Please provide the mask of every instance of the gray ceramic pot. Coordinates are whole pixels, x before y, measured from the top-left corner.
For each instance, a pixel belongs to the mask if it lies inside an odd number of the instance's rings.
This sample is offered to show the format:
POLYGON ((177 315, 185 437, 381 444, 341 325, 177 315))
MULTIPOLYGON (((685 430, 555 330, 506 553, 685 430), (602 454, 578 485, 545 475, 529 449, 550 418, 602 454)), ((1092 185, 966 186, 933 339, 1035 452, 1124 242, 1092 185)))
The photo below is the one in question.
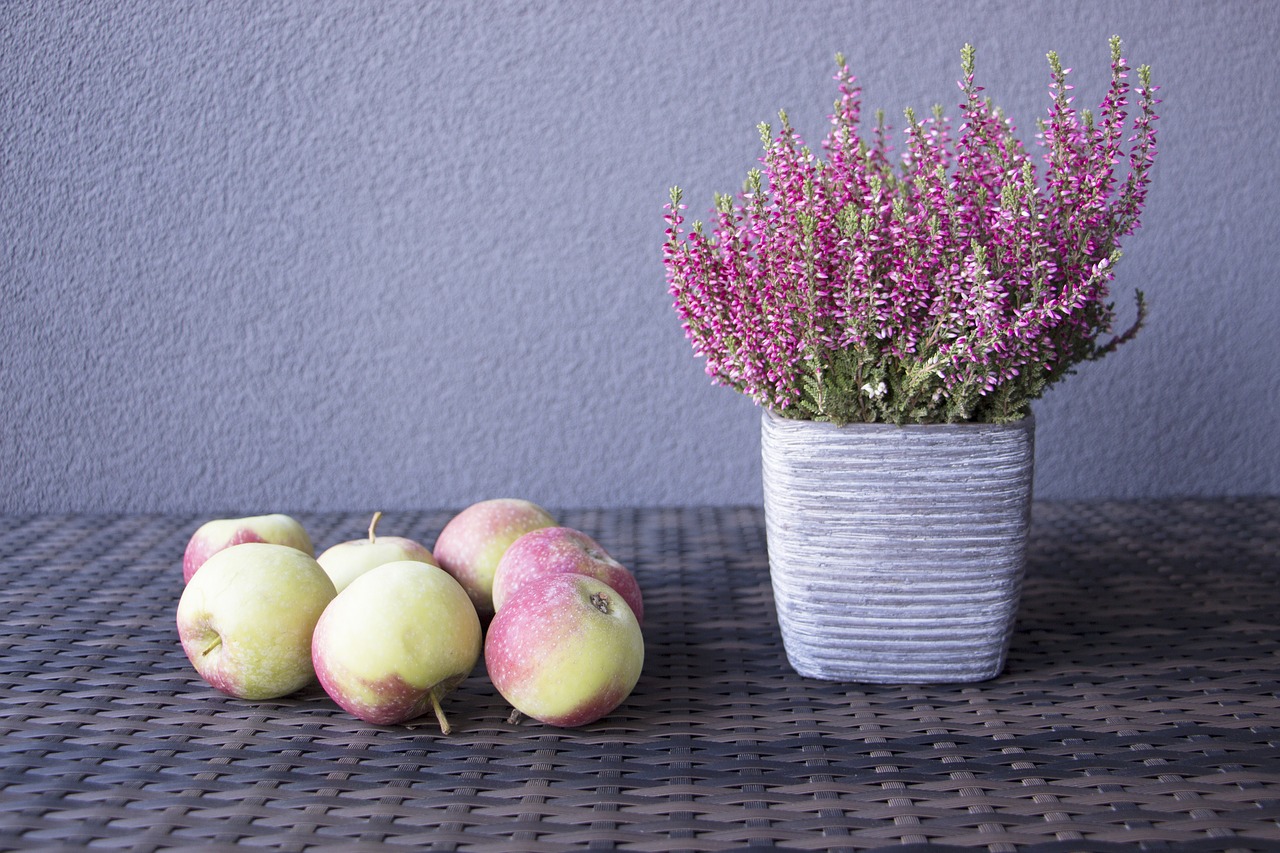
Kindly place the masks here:
POLYGON ((770 571, 784 647, 791 664, 801 675, 837 681, 892 683, 957 683, 990 679, 1002 672, 1018 608, 1024 569, 1032 486, 1034 418, 1012 424, 896 425, 833 425, 781 418, 766 410, 762 428, 763 481, 770 571))

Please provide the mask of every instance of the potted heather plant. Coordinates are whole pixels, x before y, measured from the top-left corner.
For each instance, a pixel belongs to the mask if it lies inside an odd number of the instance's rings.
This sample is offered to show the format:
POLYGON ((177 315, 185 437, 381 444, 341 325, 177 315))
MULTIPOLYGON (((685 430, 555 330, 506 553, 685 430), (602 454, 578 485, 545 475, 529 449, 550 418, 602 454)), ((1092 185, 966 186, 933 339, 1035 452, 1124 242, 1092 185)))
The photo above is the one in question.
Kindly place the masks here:
POLYGON ((974 48, 964 46, 958 127, 937 107, 925 118, 907 109, 904 151, 895 163, 882 112, 868 138, 860 136, 861 90, 842 57, 837 57, 839 93, 821 155, 806 147, 783 113, 779 129, 760 125, 765 154, 737 197, 717 194, 712 221, 685 231, 681 190, 674 188, 666 212, 665 269, 676 312, 712 380, 739 390, 761 405, 764 492, 770 566, 781 631, 789 660, 802 675, 849 681, 978 681, 1002 671, 1020 595, 1031 492, 1034 424, 1030 404, 1082 362, 1103 357, 1136 335, 1147 313, 1140 290, 1134 323, 1113 336, 1115 309, 1109 294, 1123 239, 1138 227, 1156 151, 1156 90, 1145 65, 1133 87, 1119 38, 1113 38, 1110 86, 1096 114, 1074 108, 1067 70, 1049 53, 1052 103, 1038 130, 1042 170, 1006 118, 974 82, 974 48))

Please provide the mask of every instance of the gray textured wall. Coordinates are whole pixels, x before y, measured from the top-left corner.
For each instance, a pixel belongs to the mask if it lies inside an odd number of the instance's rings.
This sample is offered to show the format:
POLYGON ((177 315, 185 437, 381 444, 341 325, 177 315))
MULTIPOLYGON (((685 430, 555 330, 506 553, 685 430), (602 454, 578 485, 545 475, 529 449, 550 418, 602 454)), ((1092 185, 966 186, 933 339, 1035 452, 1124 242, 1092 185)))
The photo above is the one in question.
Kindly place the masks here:
POLYGON ((1144 228, 1129 241, 1116 288, 1123 304, 1141 286, 1152 300, 1151 326, 1129 347, 1057 387, 1038 407, 1037 495, 1043 498, 1280 492, 1277 247, 1276 49, 1280 4, 1265 2, 836 2, 325 2, 5 2, 0 2, 0 396, 0 511, 230 511, 442 507, 512 493, 555 506, 759 501, 759 412, 729 391, 708 385, 670 309, 659 258, 667 187, 683 184, 694 215, 710 207, 713 190, 736 190, 759 150, 755 125, 786 106, 800 130, 816 143, 833 97, 831 55, 843 50, 864 84, 867 107, 953 105, 961 44, 974 42, 986 90, 1028 131, 1048 105, 1045 52, 1056 48, 1075 71, 1080 102, 1096 104, 1105 88, 1108 35, 1121 34, 1135 63, 1150 62, 1164 93, 1161 154, 1144 228))

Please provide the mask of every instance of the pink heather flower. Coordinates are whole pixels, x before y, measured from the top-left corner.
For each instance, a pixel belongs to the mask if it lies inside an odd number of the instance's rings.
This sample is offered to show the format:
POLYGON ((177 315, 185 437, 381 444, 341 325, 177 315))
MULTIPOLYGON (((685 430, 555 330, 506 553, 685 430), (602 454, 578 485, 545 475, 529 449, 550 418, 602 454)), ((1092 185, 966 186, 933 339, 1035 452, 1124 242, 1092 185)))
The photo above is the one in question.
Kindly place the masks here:
POLYGON ((1067 70, 1049 53, 1051 106, 1039 134, 1042 175, 1009 122, 974 83, 974 50, 964 47, 958 125, 953 127, 940 108, 922 120, 908 109, 901 162, 894 164, 882 113, 868 142, 860 136, 861 89, 841 56, 834 79, 840 93, 820 157, 807 147, 782 113, 779 130, 761 125, 765 153, 738 197, 717 196, 713 222, 685 231, 680 189, 672 189, 663 255, 669 289, 686 334, 710 377, 787 416, 836 420, 945 421, 971 419, 1009 420, 1025 415, 1030 401, 1082 360, 1101 357, 1134 336, 1144 317, 1143 295, 1134 327, 1100 345, 1115 316, 1108 295, 1121 238, 1137 229, 1156 153, 1155 94, 1148 68, 1139 69, 1140 87, 1131 89, 1119 39, 1112 38, 1111 84, 1096 114, 1075 110, 1067 70), (1131 94, 1139 110, 1126 139, 1131 94))

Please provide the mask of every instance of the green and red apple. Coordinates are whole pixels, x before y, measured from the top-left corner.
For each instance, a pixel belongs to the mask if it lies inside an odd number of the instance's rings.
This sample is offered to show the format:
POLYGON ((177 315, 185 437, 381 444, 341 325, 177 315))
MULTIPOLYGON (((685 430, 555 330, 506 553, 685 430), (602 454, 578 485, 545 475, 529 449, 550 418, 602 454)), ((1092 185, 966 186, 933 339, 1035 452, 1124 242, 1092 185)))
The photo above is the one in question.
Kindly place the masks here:
POLYGON ((644 644, 640 625, 622 596, 602 581, 585 575, 564 572, 532 579, 507 599, 490 624, 485 641, 485 660, 489 676, 499 693, 519 712, 548 724, 566 727, 585 725, 609 714, 631 695, 643 668, 644 644))
POLYGON ((375 531, 382 514, 378 511, 373 517, 369 527, 367 537, 338 543, 325 550, 317 559, 333 582, 338 592, 343 591, 355 578, 380 565, 406 560, 438 565, 432 553, 427 547, 412 539, 396 536, 378 536, 375 531))
POLYGON ((212 520, 201 525, 195 532, 186 546, 183 563, 184 582, 188 582, 208 559, 222 550, 236 545, 248 543, 268 543, 292 547, 310 556, 314 556, 314 548, 306 531, 296 519, 283 513, 240 518, 212 520))
POLYGON ((486 617, 494 611, 492 592, 494 574, 500 560, 510 545, 526 532, 555 525, 555 520, 547 511, 532 502, 521 499, 493 499, 473 504, 451 519, 440 533, 433 549, 434 555, 441 567, 458 580, 470 597, 478 612, 486 617))
POLYGON ((367 722, 383 725, 406 722, 433 710, 444 734, 451 730, 440 703, 473 669, 483 649, 480 621, 468 595, 453 577, 434 565, 416 561, 399 561, 380 565, 354 579, 330 604, 318 621, 312 641, 312 658, 319 681, 330 697, 347 712, 367 722))
POLYGON ((546 527, 524 534, 509 547, 500 561, 495 572, 492 592, 495 609, 500 611, 506 599, 531 579, 550 574, 571 573, 591 576, 606 583, 623 597, 639 622, 643 626, 643 604, 640 588, 633 574, 604 550, 597 541, 581 531, 566 527, 546 527))
POLYGON ((215 688, 234 697, 257 700, 286 696, 309 684, 315 677, 311 657, 312 633, 323 611, 336 595, 335 586, 314 558, 295 548, 271 543, 243 543, 222 550, 210 557, 185 586, 177 610, 177 626, 183 649, 199 674, 215 688))

